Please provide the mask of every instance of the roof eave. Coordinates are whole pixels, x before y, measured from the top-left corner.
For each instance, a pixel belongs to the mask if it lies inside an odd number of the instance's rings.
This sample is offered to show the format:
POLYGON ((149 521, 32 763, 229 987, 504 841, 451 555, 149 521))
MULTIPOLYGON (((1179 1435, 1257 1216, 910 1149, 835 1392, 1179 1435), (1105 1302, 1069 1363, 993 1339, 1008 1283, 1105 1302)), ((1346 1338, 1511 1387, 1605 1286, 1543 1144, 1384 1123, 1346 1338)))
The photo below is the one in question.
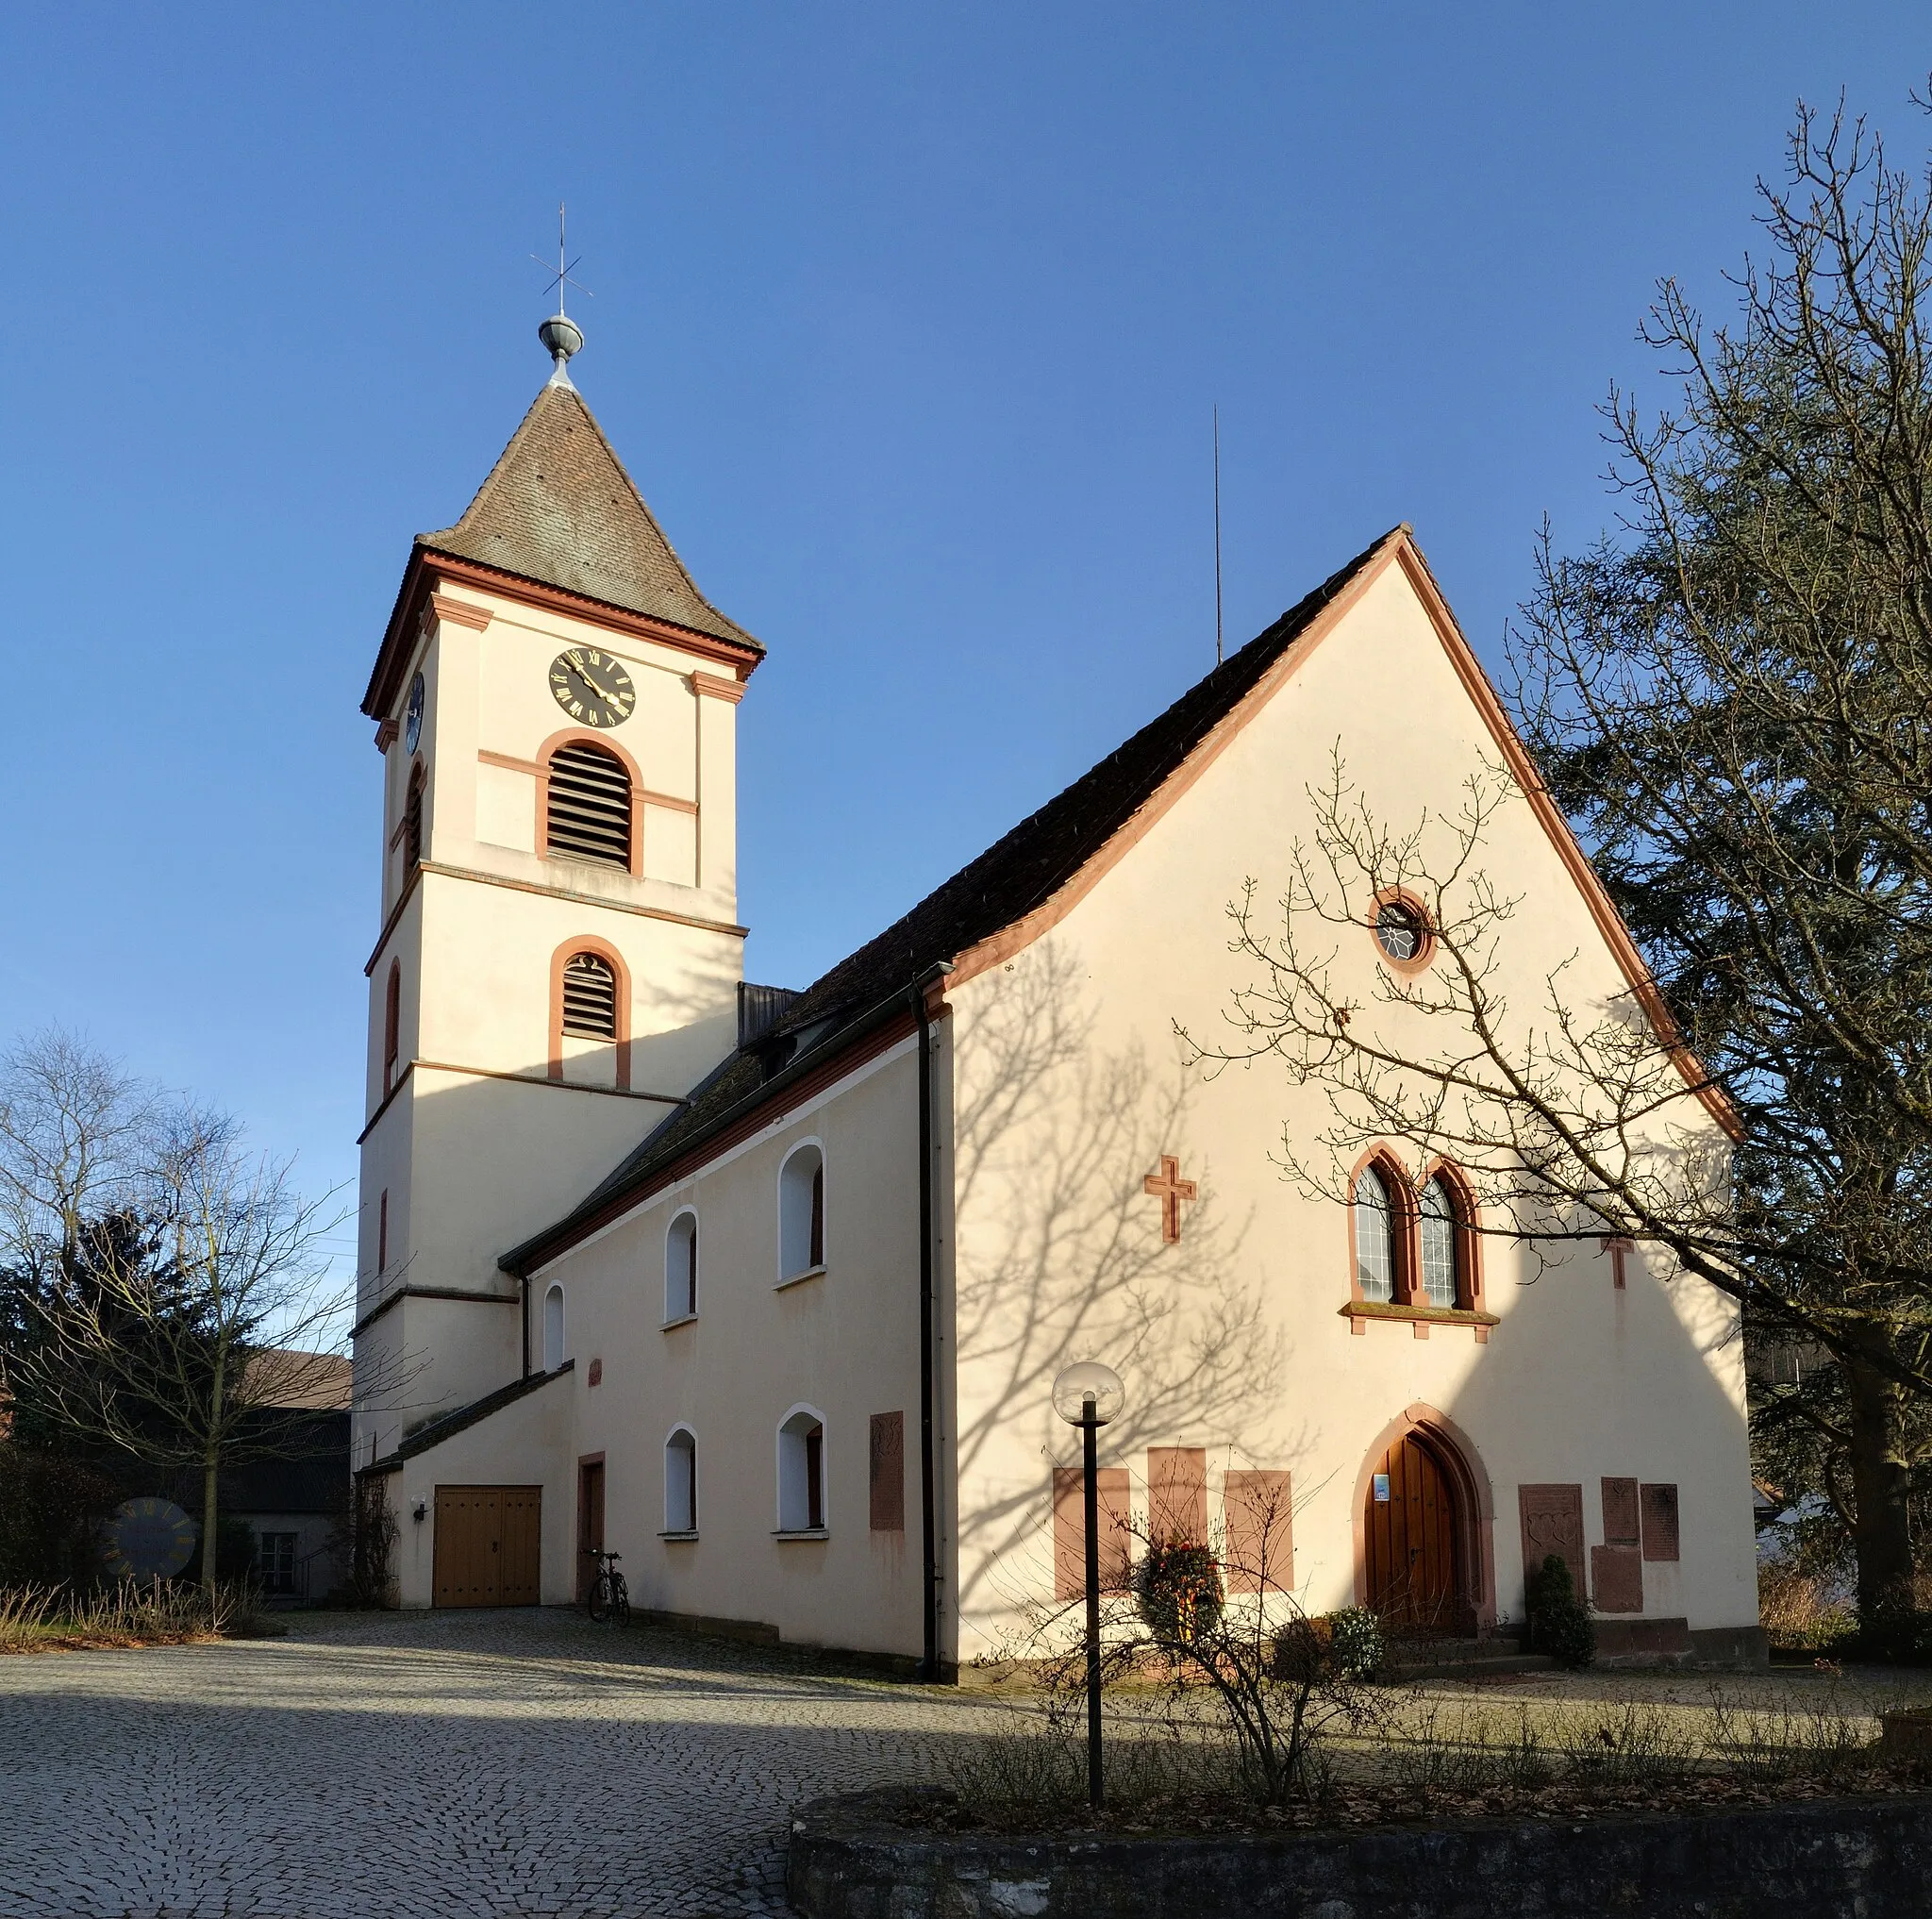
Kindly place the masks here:
POLYGON ((425 576, 434 568, 456 576, 472 576, 475 585, 530 604, 676 646, 717 663, 732 665, 745 680, 767 655, 762 643, 747 632, 735 641, 655 615, 646 614, 434 546, 429 536, 417 536, 359 709, 369 718, 379 722, 395 701, 409 649, 407 639, 410 619, 426 595, 425 576))

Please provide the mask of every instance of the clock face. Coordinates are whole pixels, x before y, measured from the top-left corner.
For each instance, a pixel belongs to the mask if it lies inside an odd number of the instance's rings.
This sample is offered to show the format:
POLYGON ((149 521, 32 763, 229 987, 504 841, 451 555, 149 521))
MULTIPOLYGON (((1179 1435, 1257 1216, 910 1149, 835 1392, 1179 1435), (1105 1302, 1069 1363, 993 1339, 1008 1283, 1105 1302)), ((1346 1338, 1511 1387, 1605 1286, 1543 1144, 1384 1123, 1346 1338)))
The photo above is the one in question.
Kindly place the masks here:
POLYGON ((592 727, 616 726, 631 714, 636 701, 635 688, 626 671, 616 659, 591 647, 571 648, 558 655, 549 669, 550 687, 559 707, 574 719, 592 727))
POLYGON ((424 676, 419 672, 414 678, 409 692, 405 728, 406 752, 413 756, 419 743, 425 701, 425 687, 424 676))

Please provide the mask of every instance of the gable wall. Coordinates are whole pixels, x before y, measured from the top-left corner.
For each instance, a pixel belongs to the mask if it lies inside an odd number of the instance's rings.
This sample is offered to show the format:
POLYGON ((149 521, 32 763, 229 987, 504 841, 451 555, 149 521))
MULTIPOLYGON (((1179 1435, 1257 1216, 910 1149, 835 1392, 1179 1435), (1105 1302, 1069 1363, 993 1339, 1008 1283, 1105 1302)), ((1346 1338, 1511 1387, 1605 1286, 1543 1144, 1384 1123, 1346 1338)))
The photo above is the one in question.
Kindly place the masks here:
MULTIPOLYGON (((1376 1323, 1356 1337, 1337 1310, 1350 1296, 1347 1209, 1287 1184, 1268 1157, 1287 1126, 1297 1148, 1314 1158, 1326 1101, 1266 1061, 1208 1082, 1181 1069, 1173 1023, 1210 1039, 1245 968, 1227 949, 1226 906, 1252 874, 1265 904, 1278 897, 1294 841, 1313 839, 1306 786, 1324 779, 1334 742, 1377 812, 1394 823, 1455 805, 1466 772, 1495 750, 1410 586, 1392 565, 1217 760, 1053 931, 1013 960, 954 989, 959 1126, 958 1239, 961 1657, 988 1648, 1021 1624, 1020 1597, 1052 1592, 1050 1466, 1078 1461, 1077 1433, 1054 1419, 1046 1396, 1054 1373, 1075 1358, 1108 1360, 1126 1379, 1128 1414, 1104 1436, 1103 1456, 1132 1467, 1143 1504, 1147 1445, 1206 1445, 1212 1478, 1232 1464, 1292 1471, 1297 1588, 1313 1611, 1355 1602, 1357 1488, 1391 1421, 1421 1402, 1467 1433, 1494 1514, 1492 1606, 1520 1618, 1519 1483, 1580 1482, 1588 1541, 1603 1540, 1598 1480, 1610 1475, 1681 1485, 1683 1561, 1646 1567, 1646 1612, 1703 1627, 1755 1623, 1750 1493, 1734 1308, 1693 1280, 1666 1285, 1633 1264, 1628 1291, 1613 1290, 1609 1260, 1590 1242, 1543 1272, 1507 1241, 1485 1243, 1486 1304, 1503 1319, 1484 1346, 1466 1329, 1376 1323), (1202 1187, 1176 1246, 1160 1243, 1158 1202, 1140 1188, 1165 1151, 1202 1187)), ((1542 1003, 1544 976, 1574 954, 1568 991, 1601 1002, 1626 987, 1555 848, 1520 797, 1493 824, 1483 864, 1523 905, 1500 945, 1505 978, 1519 1007, 1542 1003)), ((1366 1000, 1376 965, 1367 933, 1342 927, 1327 938, 1366 1000)), ((1709 1124, 1688 1099, 1685 1123, 1709 1124)))

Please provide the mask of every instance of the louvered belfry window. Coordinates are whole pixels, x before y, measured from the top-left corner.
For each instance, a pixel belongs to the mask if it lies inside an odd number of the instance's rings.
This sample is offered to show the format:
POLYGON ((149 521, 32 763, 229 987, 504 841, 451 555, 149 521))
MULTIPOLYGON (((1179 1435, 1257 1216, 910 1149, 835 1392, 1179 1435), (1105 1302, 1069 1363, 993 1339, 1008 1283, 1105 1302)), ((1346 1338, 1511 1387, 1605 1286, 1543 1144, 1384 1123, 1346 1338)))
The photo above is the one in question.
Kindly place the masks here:
POLYGON ((564 964, 562 1032, 568 1036, 608 1041, 617 1039, 617 984, 614 971, 608 960, 595 954, 580 952, 572 956, 564 964))
POLYGON ((423 804, 425 780, 423 769, 420 764, 412 770, 407 793, 404 821, 405 865, 411 870, 422 861, 423 855, 423 804))
POLYGON ((629 867, 632 826, 630 779, 627 769, 617 757, 592 744, 575 743, 558 748, 548 764, 547 852, 629 867))

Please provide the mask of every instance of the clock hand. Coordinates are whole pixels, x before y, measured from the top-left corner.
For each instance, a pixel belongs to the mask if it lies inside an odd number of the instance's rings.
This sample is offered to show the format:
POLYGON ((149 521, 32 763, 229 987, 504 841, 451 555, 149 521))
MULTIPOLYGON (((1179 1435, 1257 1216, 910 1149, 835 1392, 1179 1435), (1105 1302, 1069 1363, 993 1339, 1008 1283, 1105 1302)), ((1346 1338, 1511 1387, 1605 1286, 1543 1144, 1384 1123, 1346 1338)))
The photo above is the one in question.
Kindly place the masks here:
POLYGON ((578 676, 597 696, 613 705, 619 704, 619 696, 605 688, 585 670, 580 667, 575 669, 578 676))

